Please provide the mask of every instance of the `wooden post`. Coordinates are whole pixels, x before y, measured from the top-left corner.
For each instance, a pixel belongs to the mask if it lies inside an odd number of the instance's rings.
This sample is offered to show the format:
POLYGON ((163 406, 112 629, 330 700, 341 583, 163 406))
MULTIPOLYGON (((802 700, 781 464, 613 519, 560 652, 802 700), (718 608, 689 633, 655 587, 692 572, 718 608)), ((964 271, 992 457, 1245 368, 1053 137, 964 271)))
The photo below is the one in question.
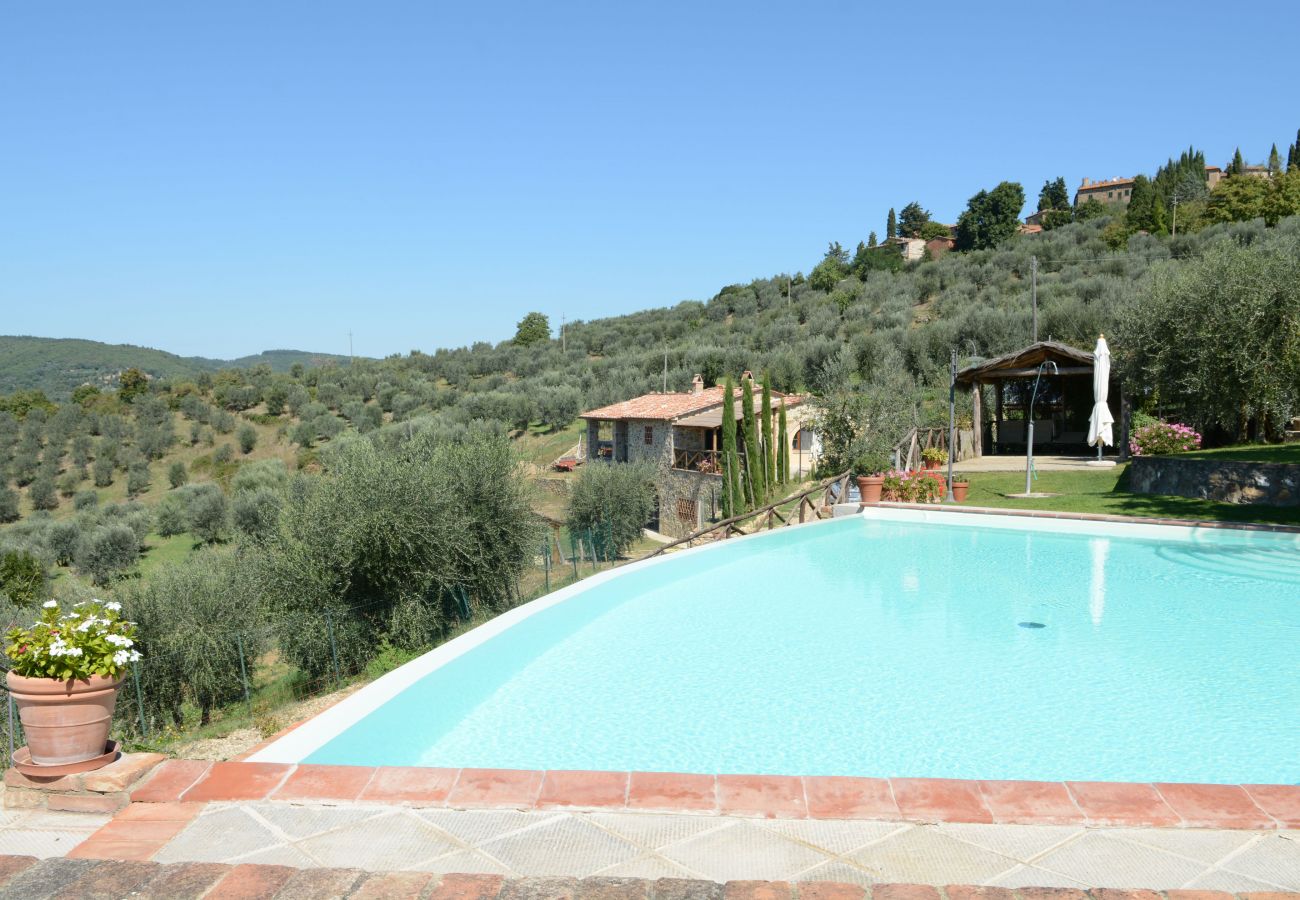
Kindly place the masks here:
POLYGON ((1004 412, 1003 403, 1003 388, 1004 382, 1000 381, 993 381, 993 385, 996 393, 995 419, 994 424, 995 428, 993 437, 992 448, 993 454, 997 456, 998 450, 998 444, 1001 440, 1002 434, 1001 435, 1004 412))
POLYGON ((982 385, 976 381, 972 386, 972 430, 973 456, 977 458, 982 457, 982 385))

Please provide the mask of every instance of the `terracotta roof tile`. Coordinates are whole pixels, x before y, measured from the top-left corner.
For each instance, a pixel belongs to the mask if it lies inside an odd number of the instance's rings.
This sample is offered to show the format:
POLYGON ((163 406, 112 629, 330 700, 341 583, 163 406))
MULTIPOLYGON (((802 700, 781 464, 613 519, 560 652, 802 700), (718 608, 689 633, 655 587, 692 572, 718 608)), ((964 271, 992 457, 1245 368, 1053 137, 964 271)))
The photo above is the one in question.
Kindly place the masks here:
MULTIPOLYGON (((697 393, 651 393, 582 413, 581 418, 609 420, 630 419, 661 420, 672 420, 706 410, 723 402, 724 387, 712 387, 697 393)), ((755 384, 754 392, 756 396, 761 393, 761 388, 755 384)), ((735 397, 740 398, 743 392, 736 388, 735 397)), ((774 392, 774 398, 781 396, 774 392)))

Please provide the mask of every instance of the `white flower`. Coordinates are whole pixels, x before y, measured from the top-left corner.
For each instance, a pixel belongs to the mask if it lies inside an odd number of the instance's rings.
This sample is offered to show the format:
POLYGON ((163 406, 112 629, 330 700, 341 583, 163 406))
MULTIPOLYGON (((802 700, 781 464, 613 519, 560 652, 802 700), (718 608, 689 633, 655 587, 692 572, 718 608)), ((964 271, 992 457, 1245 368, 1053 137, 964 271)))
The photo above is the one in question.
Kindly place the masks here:
POLYGON ((120 635, 110 634, 105 636, 105 640, 111 644, 119 647, 126 648, 133 646, 133 641, 129 638, 120 635))
POLYGON ((59 603, 55 600, 49 600, 43 603, 43 608, 57 608, 59 603))
POLYGON ((93 618, 82 621, 79 625, 77 625, 75 630, 79 632, 86 632, 95 624, 95 620, 93 618))
POLYGON ((130 659, 130 655, 128 651, 124 650, 118 650, 113 655, 113 660, 116 665, 121 666, 125 665, 130 659))
POLYGON ((104 604, 104 608, 113 611, 120 611, 122 607, 119 602, 109 602, 104 604))
POLYGON ((139 651, 135 650, 130 650, 130 657, 131 661, 137 661, 141 659, 141 655, 139 651))
POLYGON ((76 647, 66 648, 66 655, 74 657, 79 657, 83 655, 83 649, 76 647))

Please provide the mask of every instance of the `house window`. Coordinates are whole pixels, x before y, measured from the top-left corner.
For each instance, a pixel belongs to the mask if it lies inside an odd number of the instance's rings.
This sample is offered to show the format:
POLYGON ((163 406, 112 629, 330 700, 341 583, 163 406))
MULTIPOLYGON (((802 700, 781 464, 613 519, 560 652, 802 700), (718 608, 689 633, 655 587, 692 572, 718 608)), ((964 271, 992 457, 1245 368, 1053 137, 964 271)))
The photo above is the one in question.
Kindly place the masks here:
POLYGON ((678 519, 683 523, 693 525, 698 524, 698 506, 696 501, 687 499, 679 499, 676 504, 676 510, 678 519))
POLYGON ((653 426, 644 426, 644 444, 649 445, 653 445, 653 435, 654 433, 653 426))

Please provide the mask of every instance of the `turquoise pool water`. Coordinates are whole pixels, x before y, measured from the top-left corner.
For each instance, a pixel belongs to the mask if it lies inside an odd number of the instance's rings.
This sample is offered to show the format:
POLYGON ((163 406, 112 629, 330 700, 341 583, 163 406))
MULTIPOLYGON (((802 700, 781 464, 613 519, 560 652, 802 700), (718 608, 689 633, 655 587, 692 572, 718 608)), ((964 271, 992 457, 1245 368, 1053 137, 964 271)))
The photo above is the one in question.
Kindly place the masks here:
POLYGON ((534 615, 429 674, 312 753, 305 762, 376 765, 951 777, 955 778, 1300 783, 1300 555, 1293 537, 1223 532, 1199 543, 867 520, 856 517, 717 546, 623 574, 534 615))

